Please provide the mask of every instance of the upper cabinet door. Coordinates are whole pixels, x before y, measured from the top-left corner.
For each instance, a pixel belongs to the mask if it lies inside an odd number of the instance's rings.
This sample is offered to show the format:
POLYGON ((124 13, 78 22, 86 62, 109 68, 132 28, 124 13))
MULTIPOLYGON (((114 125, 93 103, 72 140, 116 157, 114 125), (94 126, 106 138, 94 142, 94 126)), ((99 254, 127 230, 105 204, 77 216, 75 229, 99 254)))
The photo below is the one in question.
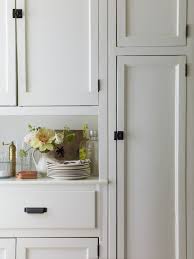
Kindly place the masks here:
POLYGON ((117 44, 119 47, 134 46, 175 46, 186 45, 186 0, 118 0, 117 3, 117 17, 118 21, 117 26, 117 44))
POLYGON ((18 76, 19 98, 19 106, 83 105, 98 105, 98 0, 17 0, 17 9, 23 9, 23 19, 17 19, 18 55, 18 76))
POLYGON ((1 239, 0 237, 0 258, 3 259, 15 259, 15 239, 1 239))
POLYGON ((15 64, 16 60, 15 55, 16 57, 15 48, 15 19, 12 18, 12 11, 15 7, 15 0, 0 0, 0 106, 16 106, 16 66, 15 64))
POLYGON ((97 259, 98 257, 97 253, 98 239, 96 238, 21 238, 23 239, 18 239, 17 244, 17 258, 20 259, 97 259))
POLYGON ((117 128, 125 131, 124 140, 117 143, 118 192, 118 259, 186 259, 186 245, 185 192, 185 140, 186 136, 185 132, 186 122, 186 87, 185 66, 186 58, 183 56, 158 56, 130 57, 118 57, 118 70, 117 103, 118 107, 117 128))

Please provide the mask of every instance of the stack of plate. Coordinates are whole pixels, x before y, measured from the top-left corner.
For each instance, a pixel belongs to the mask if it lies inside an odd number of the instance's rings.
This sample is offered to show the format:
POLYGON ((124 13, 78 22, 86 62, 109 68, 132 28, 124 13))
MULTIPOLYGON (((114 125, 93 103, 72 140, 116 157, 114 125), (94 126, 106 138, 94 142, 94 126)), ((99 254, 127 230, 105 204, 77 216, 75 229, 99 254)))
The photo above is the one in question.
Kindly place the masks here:
POLYGON ((49 160, 47 162, 47 176, 55 179, 68 180, 75 180, 82 179, 86 178, 90 176, 90 161, 88 160, 80 161, 82 160, 66 161, 61 162, 49 160))

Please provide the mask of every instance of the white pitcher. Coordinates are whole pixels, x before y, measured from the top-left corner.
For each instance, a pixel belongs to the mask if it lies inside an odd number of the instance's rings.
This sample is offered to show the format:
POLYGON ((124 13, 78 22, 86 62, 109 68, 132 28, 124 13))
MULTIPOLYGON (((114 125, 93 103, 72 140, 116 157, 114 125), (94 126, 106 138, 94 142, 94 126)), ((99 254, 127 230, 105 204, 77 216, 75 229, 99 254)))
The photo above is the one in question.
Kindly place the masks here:
POLYGON ((34 162, 37 172, 43 177, 46 177, 47 175, 47 154, 45 153, 41 153, 39 152, 41 155, 38 161, 37 160, 35 154, 38 150, 34 150, 32 153, 33 162, 34 162))

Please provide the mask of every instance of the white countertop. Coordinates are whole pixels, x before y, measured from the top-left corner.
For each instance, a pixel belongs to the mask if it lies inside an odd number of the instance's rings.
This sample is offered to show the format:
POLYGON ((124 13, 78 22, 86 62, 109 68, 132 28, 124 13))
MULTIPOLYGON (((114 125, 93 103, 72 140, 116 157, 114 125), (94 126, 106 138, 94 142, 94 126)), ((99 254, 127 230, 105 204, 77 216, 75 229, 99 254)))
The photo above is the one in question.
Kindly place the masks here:
POLYGON ((35 185, 44 184, 53 185, 57 184, 57 185, 61 184, 59 185, 104 185, 108 184, 108 180, 104 179, 100 179, 97 177, 91 177, 86 179, 78 180, 61 180, 49 178, 28 179, 18 179, 14 177, 13 178, 1 179, 0 180, 0 185, 8 184, 10 185, 15 184, 20 185, 28 185, 26 184, 35 185))

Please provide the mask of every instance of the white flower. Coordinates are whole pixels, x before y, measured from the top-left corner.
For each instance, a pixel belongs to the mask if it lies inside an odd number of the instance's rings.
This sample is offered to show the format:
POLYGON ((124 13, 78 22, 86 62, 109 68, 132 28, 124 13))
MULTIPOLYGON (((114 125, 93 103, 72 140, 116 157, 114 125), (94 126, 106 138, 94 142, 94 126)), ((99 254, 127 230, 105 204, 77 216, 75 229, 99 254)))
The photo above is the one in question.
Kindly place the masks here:
POLYGON ((58 144, 62 144, 64 139, 64 137, 63 133, 55 133, 55 143, 58 144))
POLYGON ((24 142, 27 144, 29 144, 35 136, 35 133, 33 132, 31 132, 27 134, 24 138, 24 142))

